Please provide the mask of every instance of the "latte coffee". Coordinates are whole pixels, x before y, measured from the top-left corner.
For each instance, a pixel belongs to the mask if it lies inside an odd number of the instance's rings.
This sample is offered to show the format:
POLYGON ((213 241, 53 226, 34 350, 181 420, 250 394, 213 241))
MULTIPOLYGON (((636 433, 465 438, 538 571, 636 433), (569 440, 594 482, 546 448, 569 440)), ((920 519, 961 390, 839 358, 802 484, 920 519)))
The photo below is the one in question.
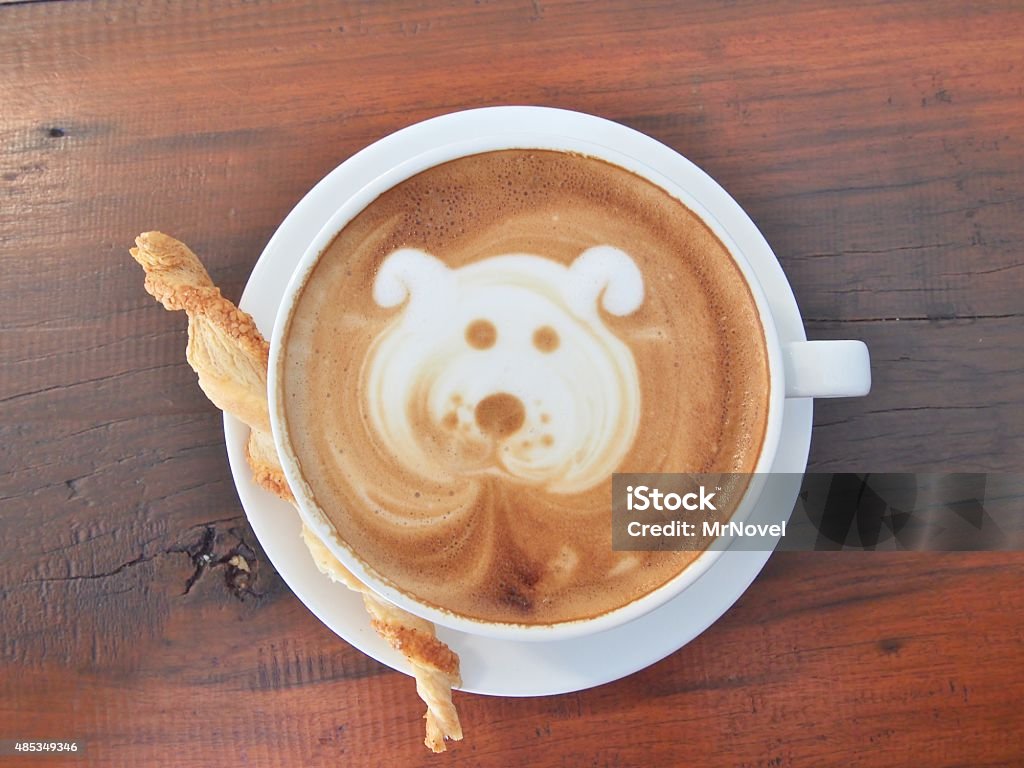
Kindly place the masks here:
POLYGON ((501 150, 463 157, 426 170, 381 194, 341 230, 306 278, 285 333, 281 361, 282 411, 299 472, 313 499, 351 551, 382 579, 420 602, 488 622, 548 624, 593 617, 631 603, 676 576, 700 554, 696 552, 613 552, 611 544, 611 477, 614 472, 753 472, 764 440, 769 403, 768 353, 754 298, 729 252, 695 213, 648 180, 604 161, 562 151, 501 150))

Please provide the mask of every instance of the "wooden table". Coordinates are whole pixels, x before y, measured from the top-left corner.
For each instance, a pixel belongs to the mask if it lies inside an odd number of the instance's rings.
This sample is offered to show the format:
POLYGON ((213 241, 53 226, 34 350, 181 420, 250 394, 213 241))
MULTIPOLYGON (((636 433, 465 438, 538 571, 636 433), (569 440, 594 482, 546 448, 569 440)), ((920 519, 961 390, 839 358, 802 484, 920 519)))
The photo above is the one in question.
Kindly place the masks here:
MULTIPOLYGON (((228 296, 237 298, 260 251, 280 221, 315 181, 360 148, 399 127, 449 111, 501 102, 552 105, 599 114, 646 132, 689 156, 724 185, 760 225, 793 283, 811 338, 862 337, 873 350, 875 387, 870 398, 817 404, 811 469, 1021 471, 1024 461, 1024 7, 1019 3, 604 2, 170 3, 107 1, 0 6, 0 221, 2 360, 0 443, 0 738, 78 739, 88 751, 61 765, 449 766, 1024 766, 1024 554, 779 554, 724 619, 684 649, 629 679, 577 694, 525 700, 457 696, 467 737, 443 757, 422 747, 422 709, 409 681, 334 638, 288 591, 246 524, 227 469, 221 423, 183 359, 184 322, 154 304, 126 250, 140 230, 163 229, 193 245, 228 296), (224 562, 239 551, 256 563, 249 584, 224 562)), ((47 765, 45 758, 0 758, 0 765, 47 765)))

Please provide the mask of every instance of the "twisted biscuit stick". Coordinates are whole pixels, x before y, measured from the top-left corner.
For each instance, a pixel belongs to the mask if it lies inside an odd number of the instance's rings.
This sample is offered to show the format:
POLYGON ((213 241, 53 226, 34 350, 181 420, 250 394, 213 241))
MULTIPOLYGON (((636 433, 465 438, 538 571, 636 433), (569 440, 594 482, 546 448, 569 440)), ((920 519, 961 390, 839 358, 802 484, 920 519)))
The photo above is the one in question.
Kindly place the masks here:
POLYGON ((366 609, 372 618, 371 624, 378 633, 396 649, 407 657, 416 659, 416 682, 418 695, 427 704, 425 744, 435 752, 445 751, 444 738, 462 740, 462 731, 457 712, 451 701, 451 686, 460 683, 458 656, 436 637, 434 626, 429 622, 412 615, 380 599, 353 576, 333 555, 315 534, 303 523, 302 535, 318 568, 331 578, 362 594, 366 609))
MULTIPOLYGON (((245 453, 258 485, 283 499, 295 503, 280 465, 270 430, 266 380, 269 346, 250 317, 221 295, 196 255, 184 244, 160 232, 141 233, 130 253, 146 270, 145 288, 169 310, 185 310, 189 319, 186 358, 198 375, 201 389, 217 407, 240 418, 251 430, 245 453)), ((446 751, 445 739, 462 740, 461 725, 451 697, 451 687, 461 684, 458 656, 437 638, 432 624, 379 599, 335 558, 319 538, 303 524, 302 536, 320 571, 361 594, 375 631, 410 662, 420 698, 427 704, 425 745, 435 752, 446 751)))

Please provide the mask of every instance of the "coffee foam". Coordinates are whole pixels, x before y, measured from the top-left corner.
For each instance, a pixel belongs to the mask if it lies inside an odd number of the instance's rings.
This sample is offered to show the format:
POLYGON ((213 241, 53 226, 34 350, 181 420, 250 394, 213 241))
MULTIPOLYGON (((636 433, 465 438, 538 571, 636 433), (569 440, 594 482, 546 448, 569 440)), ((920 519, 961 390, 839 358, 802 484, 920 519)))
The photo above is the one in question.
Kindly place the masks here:
POLYGON ((541 256, 526 254, 501 255, 453 269, 423 251, 402 248, 384 259, 372 291, 378 306, 403 308, 372 344, 363 363, 362 387, 358 395, 372 431, 396 462, 421 477, 454 482, 458 476, 479 477, 487 475, 539 486, 552 493, 569 494, 586 491, 610 476, 632 444, 639 421, 640 387, 635 363, 629 348, 605 327, 597 305, 619 316, 637 310, 643 299, 643 279, 631 258, 620 250, 601 245, 584 251, 568 268, 541 256))
POLYGON ((619 553, 611 552, 610 481, 611 472, 752 472, 764 434, 768 389, 765 345, 752 296, 726 249, 688 209, 649 182, 603 161, 548 151, 505 151, 473 156, 430 169, 386 192, 354 219, 326 250, 301 292, 289 329, 282 372, 285 416, 303 477, 341 537, 375 572, 414 597, 460 614, 493 621, 544 623, 594 616, 628 603, 681 572, 697 552, 619 553))

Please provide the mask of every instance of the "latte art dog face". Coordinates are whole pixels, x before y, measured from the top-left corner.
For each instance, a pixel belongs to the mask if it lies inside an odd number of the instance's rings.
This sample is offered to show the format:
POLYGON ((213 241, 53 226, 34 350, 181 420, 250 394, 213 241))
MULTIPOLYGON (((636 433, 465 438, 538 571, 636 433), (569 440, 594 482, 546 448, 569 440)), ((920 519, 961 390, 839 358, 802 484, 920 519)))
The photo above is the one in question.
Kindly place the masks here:
POLYGON ((364 365, 362 400, 371 427, 387 449, 403 466, 423 477, 494 475, 564 494, 578 493, 608 479, 632 444, 640 418, 640 386, 637 367, 629 348, 608 328, 600 310, 619 317, 633 313, 643 302, 643 279, 633 260, 625 252, 605 245, 587 249, 568 267, 538 255, 516 254, 488 258, 454 270, 423 250, 403 249, 393 253, 382 263, 373 287, 374 300, 381 307, 400 307, 397 315, 370 347, 364 365))

